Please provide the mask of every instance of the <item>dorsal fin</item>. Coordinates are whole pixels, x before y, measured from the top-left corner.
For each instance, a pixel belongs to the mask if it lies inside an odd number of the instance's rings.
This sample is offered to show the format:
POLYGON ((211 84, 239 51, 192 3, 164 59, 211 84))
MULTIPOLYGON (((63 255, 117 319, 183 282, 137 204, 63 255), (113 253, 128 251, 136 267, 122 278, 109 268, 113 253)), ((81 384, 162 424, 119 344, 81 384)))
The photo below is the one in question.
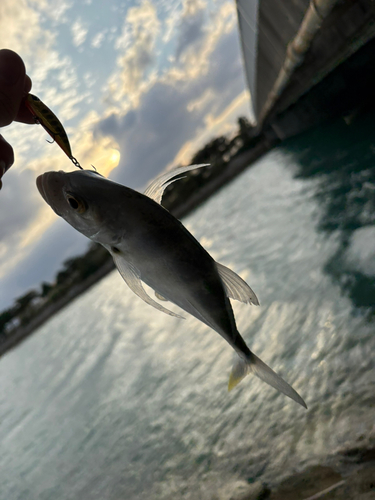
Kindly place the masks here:
POLYGON ((184 177, 176 177, 185 172, 207 166, 210 164, 198 164, 184 167, 178 167, 167 172, 157 177, 151 183, 144 192, 144 194, 155 201, 160 204, 162 199, 163 194, 167 186, 180 179, 184 177))

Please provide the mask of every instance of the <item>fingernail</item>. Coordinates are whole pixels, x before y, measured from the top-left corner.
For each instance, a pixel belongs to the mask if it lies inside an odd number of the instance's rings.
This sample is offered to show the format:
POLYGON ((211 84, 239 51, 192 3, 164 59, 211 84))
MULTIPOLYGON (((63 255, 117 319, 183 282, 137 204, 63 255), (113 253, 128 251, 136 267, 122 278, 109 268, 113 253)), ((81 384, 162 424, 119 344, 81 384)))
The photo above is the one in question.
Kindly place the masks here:
POLYGON ((18 61, 15 57, 14 52, 7 50, 2 50, 0 60, 0 80, 7 85, 13 85, 17 83, 20 78, 23 74, 23 65, 22 60, 18 61))

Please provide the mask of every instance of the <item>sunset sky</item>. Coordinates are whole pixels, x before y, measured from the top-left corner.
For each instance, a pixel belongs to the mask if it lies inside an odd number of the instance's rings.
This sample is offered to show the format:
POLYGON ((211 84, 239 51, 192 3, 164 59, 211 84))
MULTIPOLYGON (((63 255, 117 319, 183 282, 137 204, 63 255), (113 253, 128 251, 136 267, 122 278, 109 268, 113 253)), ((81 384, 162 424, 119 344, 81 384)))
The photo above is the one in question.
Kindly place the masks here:
MULTIPOLYGON (((224 0, 147 0, 143 1, 55 0, 2 0, 0 6, 0 47, 15 50, 24 59, 28 73, 33 82, 32 91, 56 113, 68 133, 74 155, 84 168, 96 167, 99 172, 120 183, 142 190, 150 179, 167 167, 183 163, 188 164, 193 153, 212 137, 233 132, 238 116, 246 116, 251 119, 249 97, 246 87, 239 41, 235 2, 224 0)), ((63 261, 86 250, 89 241, 55 215, 38 193, 35 183, 37 175, 50 170, 73 170, 73 166, 57 145, 46 142, 49 137, 40 126, 14 123, 0 131, 15 150, 15 164, 3 179, 3 188, 0 194, 0 311, 11 304, 15 298, 44 281, 51 281, 63 261)))

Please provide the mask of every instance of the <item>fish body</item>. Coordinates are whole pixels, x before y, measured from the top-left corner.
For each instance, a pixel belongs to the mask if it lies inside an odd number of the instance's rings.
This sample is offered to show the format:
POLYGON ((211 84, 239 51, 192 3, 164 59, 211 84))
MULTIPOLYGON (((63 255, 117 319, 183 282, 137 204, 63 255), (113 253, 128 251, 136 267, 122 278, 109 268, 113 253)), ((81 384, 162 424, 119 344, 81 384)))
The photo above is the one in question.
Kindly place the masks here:
POLYGON ((259 306, 257 296, 246 283, 231 270, 216 262, 179 220, 160 205, 162 194, 166 186, 172 182, 170 178, 197 166, 181 169, 164 175, 155 180, 144 194, 104 178, 95 172, 84 170, 72 172, 48 172, 37 178, 37 186, 42 196, 52 209, 77 230, 92 240, 103 245, 111 254, 121 275, 132 290, 149 304, 170 315, 180 317, 152 299, 143 288, 142 281, 156 291, 156 296, 172 302, 216 331, 231 345, 238 355, 229 382, 230 389, 251 372, 296 401, 306 407, 301 397, 282 379, 250 351, 237 329, 229 297, 259 306))

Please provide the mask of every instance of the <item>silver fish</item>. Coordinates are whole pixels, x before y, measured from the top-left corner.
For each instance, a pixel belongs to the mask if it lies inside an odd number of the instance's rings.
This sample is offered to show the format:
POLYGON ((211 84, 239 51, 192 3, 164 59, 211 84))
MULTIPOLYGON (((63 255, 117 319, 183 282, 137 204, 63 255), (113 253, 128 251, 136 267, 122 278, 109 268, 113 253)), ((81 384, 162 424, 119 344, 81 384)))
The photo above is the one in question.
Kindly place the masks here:
POLYGON ((231 345, 238 355, 231 372, 228 387, 229 391, 242 380, 248 373, 252 373, 306 408, 306 404, 296 391, 253 353, 248 348, 237 329, 229 297, 248 304, 259 305, 256 295, 246 282, 230 269, 216 262, 184 226, 160 204, 164 189, 183 173, 206 165, 194 165, 173 170, 156 178, 143 194, 105 178, 96 172, 85 170, 69 172, 47 172, 37 178, 37 186, 41 195, 54 211, 77 230, 92 240, 102 245, 110 252, 121 275, 132 291, 150 305, 167 314, 181 318, 178 314, 170 311, 150 297, 142 286, 142 281, 154 289, 156 296, 174 303, 216 331, 231 345))

